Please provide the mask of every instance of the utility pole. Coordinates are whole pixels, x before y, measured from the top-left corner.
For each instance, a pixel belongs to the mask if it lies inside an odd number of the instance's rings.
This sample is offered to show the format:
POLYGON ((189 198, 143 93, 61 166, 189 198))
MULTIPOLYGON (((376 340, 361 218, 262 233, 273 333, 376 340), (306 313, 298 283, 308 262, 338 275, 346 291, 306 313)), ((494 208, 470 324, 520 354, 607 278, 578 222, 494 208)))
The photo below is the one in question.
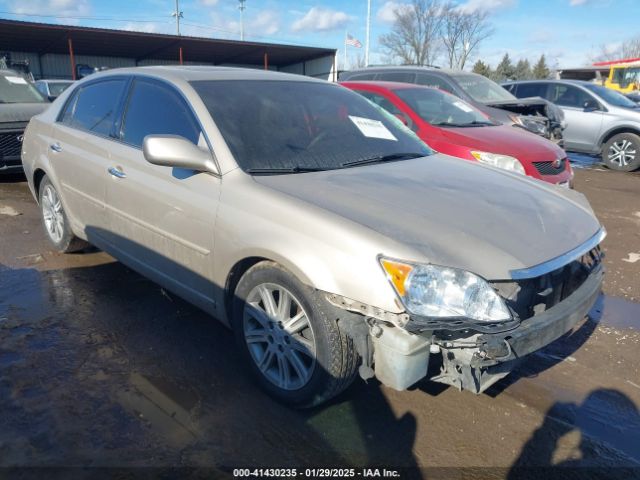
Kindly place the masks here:
POLYGON ((238 0, 239 4, 238 9, 239 7, 240 13, 240 40, 244 42, 244 11, 246 8, 245 4, 246 0, 238 0))
POLYGON ((344 58, 343 71, 346 71, 347 69, 347 64, 348 60, 347 53, 347 39, 348 33, 345 29, 344 44, 344 58))
POLYGON ((176 22, 177 34, 179 36, 181 35, 180 30, 180 19, 183 18, 183 12, 179 10, 179 0, 175 0, 175 12, 171 14, 176 18, 176 22))
POLYGON ((370 34, 371 12, 371 0, 367 0, 367 9, 366 32, 366 36, 365 59, 365 66, 368 67, 369 65, 369 61, 370 39, 370 34))

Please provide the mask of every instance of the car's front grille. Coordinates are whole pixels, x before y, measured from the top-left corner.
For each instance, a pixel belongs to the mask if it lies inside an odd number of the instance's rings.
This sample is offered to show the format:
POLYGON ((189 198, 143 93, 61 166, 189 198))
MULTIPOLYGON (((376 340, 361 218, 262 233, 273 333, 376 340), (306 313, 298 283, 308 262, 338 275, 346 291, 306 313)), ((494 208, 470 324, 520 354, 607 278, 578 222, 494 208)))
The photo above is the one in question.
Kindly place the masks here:
POLYGON ((492 284, 505 299, 509 307, 523 320, 544 312, 564 300, 578 289, 595 269, 600 267, 603 255, 598 245, 578 259, 552 272, 530 279, 506 282, 492 282, 492 284))
POLYGON ((8 131, 0 132, 0 160, 11 160, 20 159, 22 140, 23 130, 16 130, 12 131, 8 131))
POLYGON ((557 175, 563 172, 566 168, 566 164, 567 158, 562 158, 557 166, 554 165, 555 162, 548 161, 540 162, 534 162, 533 164, 537 170, 540 175, 557 175))

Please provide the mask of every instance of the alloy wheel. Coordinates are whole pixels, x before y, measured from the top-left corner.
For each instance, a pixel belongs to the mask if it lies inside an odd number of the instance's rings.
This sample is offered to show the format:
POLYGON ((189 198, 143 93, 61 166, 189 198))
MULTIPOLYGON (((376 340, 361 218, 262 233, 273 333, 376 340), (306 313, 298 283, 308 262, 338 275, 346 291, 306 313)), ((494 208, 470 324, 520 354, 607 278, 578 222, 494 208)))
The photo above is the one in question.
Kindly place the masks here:
POLYGON ((615 142, 609 147, 609 158, 610 162, 617 164, 621 167, 627 166, 635 160, 636 156, 636 147, 633 142, 626 139, 622 139, 615 142))
POLYGON ((308 315, 297 298, 288 290, 281 286, 273 283, 262 283, 252 289, 246 299, 243 317, 243 335, 252 359, 260 371, 271 383, 284 390, 296 390, 305 386, 309 381, 314 371, 316 363, 316 343, 314 333, 308 315))
POLYGON ((64 235, 64 216, 61 201, 56 191, 51 185, 47 184, 44 188, 42 196, 42 212, 47 233, 54 242, 55 243, 60 243, 64 235))

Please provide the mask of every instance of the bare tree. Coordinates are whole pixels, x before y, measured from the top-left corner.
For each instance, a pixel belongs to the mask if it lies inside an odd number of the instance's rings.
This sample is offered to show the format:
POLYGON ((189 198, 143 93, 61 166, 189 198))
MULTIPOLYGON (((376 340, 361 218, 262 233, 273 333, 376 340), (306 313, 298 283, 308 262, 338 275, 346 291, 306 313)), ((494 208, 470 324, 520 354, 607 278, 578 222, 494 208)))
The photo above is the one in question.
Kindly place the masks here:
POLYGON ((623 42, 621 49, 622 58, 633 58, 640 57, 640 36, 636 36, 627 40, 623 42))
POLYGON ((442 30, 442 42, 445 48, 450 68, 463 69, 471 54, 482 41, 492 35, 493 30, 488 21, 488 15, 487 11, 480 10, 470 11, 463 10, 453 3, 449 3, 444 6, 442 12, 443 19, 442 30))
POLYGON ((627 58, 633 58, 640 57, 640 36, 635 36, 637 37, 630 38, 622 42, 622 44, 615 48, 613 48, 604 44, 600 45, 598 53, 593 53, 589 56, 592 62, 609 61, 627 58))
POLYGON ((412 0, 412 3, 395 10, 395 22, 390 33, 381 36, 379 42, 385 52, 388 56, 399 60, 404 64, 425 65, 433 64, 441 49, 441 34, 443 22, 443 2, 439 0, 412 0))

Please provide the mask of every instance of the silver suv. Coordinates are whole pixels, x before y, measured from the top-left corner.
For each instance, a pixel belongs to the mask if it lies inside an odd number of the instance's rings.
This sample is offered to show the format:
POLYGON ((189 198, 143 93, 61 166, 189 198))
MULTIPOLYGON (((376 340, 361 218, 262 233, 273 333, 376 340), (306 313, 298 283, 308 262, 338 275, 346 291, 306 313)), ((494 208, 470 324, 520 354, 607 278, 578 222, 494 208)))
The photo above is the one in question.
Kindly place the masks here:
POLYGON ((553 80, 541 81, 537 80, 504 83, 504 87, 518 97, 540 96, 556 104, 564 111, 567 123, 564 133, 564 146, 565 150, 591 154, 601 154, 603 163, 611 169, 625 171, 630 171, 640 168, 640 106, 621 94, 610 89, 588 82, 573 80, 553 80))
POLYGON ((46 112, 33 118, 26 132, 22 158, 31 191, 40 204, 47 239, 61 252, 77 251, 89 241, 232 327, 246 362, 262 387, 277 398, 297 406, 316 405, 345 389, 357 373, 401 390, 426 377, 478 393, 507 373, 519 359, 557 339, 581 320, 597 298, 603 277, 599 245, 605 233, 583 195, 507 171, 434 153, 395 118, 359 95, 341 86, 300 76, 244 69, 204 67, 144 67, 96 73, 67 89, 46 112))

